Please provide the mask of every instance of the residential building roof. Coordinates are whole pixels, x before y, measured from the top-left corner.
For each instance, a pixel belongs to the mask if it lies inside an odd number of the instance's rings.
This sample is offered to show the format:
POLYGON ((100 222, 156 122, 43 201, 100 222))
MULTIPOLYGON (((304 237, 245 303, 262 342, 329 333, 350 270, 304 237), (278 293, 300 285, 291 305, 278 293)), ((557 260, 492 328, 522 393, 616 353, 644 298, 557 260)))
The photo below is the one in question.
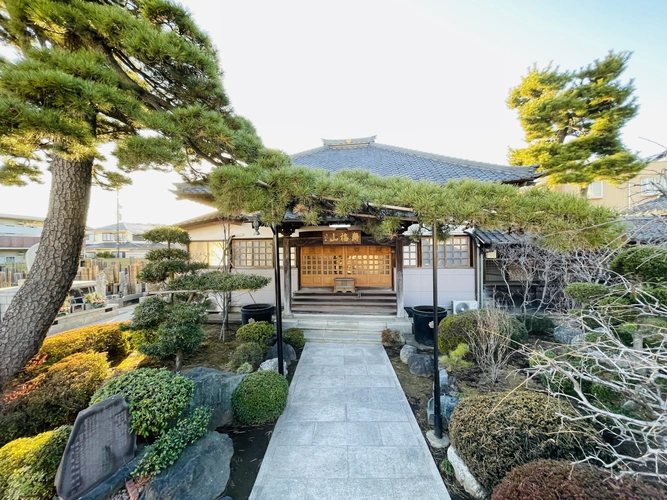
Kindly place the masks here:
POLYGON ((25 215, 7 214, 0 213, 0 219, 14 219, 22 221, 45 221, 44 217, 29 216, 25 215))
POLYGON ((654 214, 667 215, 667 195, 660 195, 659 197, 648 200, 640 203, 634 206, 630 211, 630 215, 641 215, 645 214, 647 215, 654 214))
POLYGON ((482 244, 493 247, 497 245, 503 245, 519 243, 523 240, 524 233, 516 232, 517 231, 511 232, 504 230, 488 230, 477 228, 469 232, 476 237, 482 244))
MULTIPOLYGON (((127 231, 134 235, 135 234, 139 235, 149 230, 159 226, 159 224, 131 223, 120 222, 118 229, 121 231, 127 231)), ((115 223, 104 226, 95 228, 91 228, 90 230, 95 231, 115 231, 117 227, 115 223)))
MULTIPOLYGON (((167 245, 162 243, 142 242, 119 242, 118 246, 121 250, 140 249, 150 249, 167 248, 167 245)), ((106 242, 101 242, 89 244, 85 244, 85 250, 104 249, 114 249, 118 247, 115 241, 108 241, 106 242)))
POLYGON ((648 215, 646 216, 633 216, 625 217, 625 221, 628 228, 627 236, 629 240, 638 243, 660 245, 667 245, 667 216, 648 215))
POLYGON ((376 136, 363 138, 340 140, 324 140, 321 147, 292 155, 291 157, 294 164, 336 172, 341 170, 362 169, 383 177, 400 176, 417 180, 429 180, 440 184, 459 179, 471 179, 511 183, 533 180, 539 176, 534 167, 519 167, 486 163, 450 157, 382 144, 375 142, 376 136))

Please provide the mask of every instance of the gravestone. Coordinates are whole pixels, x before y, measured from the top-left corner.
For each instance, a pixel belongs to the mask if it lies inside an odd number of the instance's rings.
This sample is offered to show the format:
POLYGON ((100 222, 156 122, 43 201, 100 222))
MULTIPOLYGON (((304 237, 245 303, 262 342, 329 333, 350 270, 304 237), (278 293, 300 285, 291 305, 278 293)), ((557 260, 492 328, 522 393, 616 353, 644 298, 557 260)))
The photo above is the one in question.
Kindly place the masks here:
POLYGON ((96 280, 96 292, 106 297, 107 295, 107 286, 108 282, 106 277, 106 273, 103 271, 97 275, 96 280))
POLYGON ((112 475, 134 457, 136 448, 136 434, 130 432, 130 420, 129 407, 121 395, 115 395, 80 412, 77 416, 56 475, 55 484, 60 500, 68 500, 78 498, 112 475))

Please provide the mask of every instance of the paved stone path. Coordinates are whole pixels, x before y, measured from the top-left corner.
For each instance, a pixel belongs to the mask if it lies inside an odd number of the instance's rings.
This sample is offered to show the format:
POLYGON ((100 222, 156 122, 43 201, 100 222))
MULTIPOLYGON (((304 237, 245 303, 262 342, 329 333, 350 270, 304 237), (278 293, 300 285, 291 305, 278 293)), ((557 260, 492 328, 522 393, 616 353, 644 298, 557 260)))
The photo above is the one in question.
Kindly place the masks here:
POLYGON ((329 499, 390 500, 450 500, 449 496, 390 362, 382 346, 378 344, 309 343, 305 347, 290 388, 288 406, 277 423, 249 500, 325 500, 329 499))

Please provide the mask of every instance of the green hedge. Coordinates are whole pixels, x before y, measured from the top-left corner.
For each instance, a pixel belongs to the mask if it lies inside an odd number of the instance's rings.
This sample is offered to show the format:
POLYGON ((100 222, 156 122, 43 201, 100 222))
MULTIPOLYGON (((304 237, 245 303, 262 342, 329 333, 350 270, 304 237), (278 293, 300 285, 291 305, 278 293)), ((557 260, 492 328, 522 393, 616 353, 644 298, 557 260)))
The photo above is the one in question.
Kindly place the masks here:
POLYGON ((272 324, 262 321, 249 323, 239 328, 236 333, 236 340, 242 343, 253 342, 265 346, 267 342, 274 334, 274 328, 272 324))
POLYGON ((238 346, 233 353, 230 362, 230 369, 235 372, 239 367, 245 363, 249 363, 255 371, 264 360, 265 350, 258 344, 251 342, 245 343, 238 346))
POLYGON ((537 459, 559 459, 574 460, 583 458, 584 454, 594 454, 597 448, 596 430, 585 421, 564 421, 558 414, 574 417, 579 416, 569 403, 541 394, 523 391, 508 392, 469 396, 461 400, 453 413, 449 428, 453 446, 476 479, 489 491, 496 486, 508 472, 516 467, 537 459))
POLYGON ((129 406, 132 429, 140 436, 157 436, 166 429, 169 421, 179 416, 183 410, 189 406, 194 392, 194 383, 188 378, 164 369, 140 368, 119 375, 110 379, 95 393, 90 402, 92 404, 108 398, 116 394, 122 395, 129 406))
POLYGON ((585 464, 573 465, 565 461, 539 460, 518 467, 511 471, 493 491, 492 500, 610 500, 654 500, 667 499, 667 494, 647 484, 638 482, 630 477, 626 477, 620 480, 611 477, 609 473, 601 468, 585 464))
POLYGON ((550 335, 554 332, 556 325, 552 318, 544 314, 535 314, 516 315, 516 320, 522 323, 525 327, 529 334, 536 335, 550 335))
POLYGON ((63 426, 51 431, 45 432, 36 436, 28 438, 22 438, 9 442, 0 449, 0 498, 8 500, 51 500, 56 494, 54 484, 55 476, 71 430, 69 426, 63 426))
POLYGON ((235 418, 242 423, 252 425, 276 420, 282 413, 286 407, 289 388, 287 380, 277 372, 271 371, 253 372, 242 380, 232 396, 232 402, 235 418))
POLYGON ((292 346, 297 350, 302 349, 305 345, 305 339, 304 334, 302 329, 298 328, 288 328, 283 333, 283 338, 284 342, 292 346))
POLYGON ((109 367, 105 353, 78 353, 67 357, 51 366, 42 374, 4 394, 0 410, 0 446, 19 437, 28 436, 49 430, 61 425, 73 423, 79 411, 86 408, 91 397, 109 374, 109 367))
POLYGON ((110 360, 119 360, 127 356, 130 351, 129 335, 121 330, 122 323, 118 322, 81 328, 65 332, 46 338, 38 353, 28 365, 26 369, 31 376, 45 371, 48 367, 73 354, 90 351, 107 354, 110 360))
POLYGON ((609 268, 613 271, 626 277, 649 283, 663 282, 667 281, 667 248, 654 246, 636 246, 623 251, 611 261, 609 268))
POLYGON ((578 304, 582 306, 586 306, 593 302, 598 300, 612 293, 613 289, 605 285, 593 283, 578 282, 567 285, 564 290, 565 295, 573 300, 578 304))

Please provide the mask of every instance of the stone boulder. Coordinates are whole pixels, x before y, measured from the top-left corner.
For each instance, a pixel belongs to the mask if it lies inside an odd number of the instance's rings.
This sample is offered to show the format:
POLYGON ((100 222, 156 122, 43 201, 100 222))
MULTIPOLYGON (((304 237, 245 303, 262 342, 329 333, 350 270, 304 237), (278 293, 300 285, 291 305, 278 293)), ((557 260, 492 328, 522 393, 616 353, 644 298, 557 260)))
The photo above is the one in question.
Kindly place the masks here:
POLYGON ((230 461, 233 454, 233 446, 231 438, 225 434, 210 432, 203 437, 185 449, 177 462, 157 475, 144 491, 142 500, 213 500, 219 497, 225 489, 230 475, 230 461))
MULTIPOLYGON (((443 428, 448 430, 448 425, 452 414, 459 402, 458 397, 445 394, 441 394, 441 403, 440 401, 442 420, 443 428)), ((434 399, 430 398, 427 404, 427 420, 429 425, 434 425, 434 399)))
POLYGON ((433 358, 427 355, 417 354, 416 353, 411 355, 408 359, 408 367, 410 372, 415 375, 428 377, 433 374, 434 367, 433 358))
POLYGON ((185 411, 185 415, 189 414, 200 406, 209 406, 214 410, 208 427, 209 431, 232 423, 233 419, 232 400, 232 394, 246 375, 220 371, 212 368, 197 367, 183 374, 194 382, 195 388, 190 407, 185 411))
MULTIPOLYGON (((297 359, 297 355, 295 349, 290 345, 283 342, 283 360, 289 364, 290 364, 297 359)), ((278 344, 276 343, 269 351, 266 357, 267 360, 277 358, 278 354, 278 344)))
POLYGON ((454 471, 454 475, 465 491, 475 498, 482 500, 488 498, 489 494, 472 474, 466 465, 457 454, 454 447, 450 446, 447 451, 447 457, 454 471))
MULTIPOLYGON (((267 360, 260 364, 258 371, 266 371, 270 370, 278 372, 278 358, 272 358, 267 360)), ((283 361, 284 371, 285 376, 288 371, 288 365, 286 361, 283 361)))
POLYGON ((410 356, 417 353, 417 348, 413 346, 409 345, 404 345, 401 349, 400 354, 400 358, 403 363, 407 364, 410 356))
POLYGON ((555 328, 554 333, 554 339, 558 342, 564 344, 571 344, 582 341, 584 338, 584 332, 578 327, 572 324, 564 323, 555 328))

